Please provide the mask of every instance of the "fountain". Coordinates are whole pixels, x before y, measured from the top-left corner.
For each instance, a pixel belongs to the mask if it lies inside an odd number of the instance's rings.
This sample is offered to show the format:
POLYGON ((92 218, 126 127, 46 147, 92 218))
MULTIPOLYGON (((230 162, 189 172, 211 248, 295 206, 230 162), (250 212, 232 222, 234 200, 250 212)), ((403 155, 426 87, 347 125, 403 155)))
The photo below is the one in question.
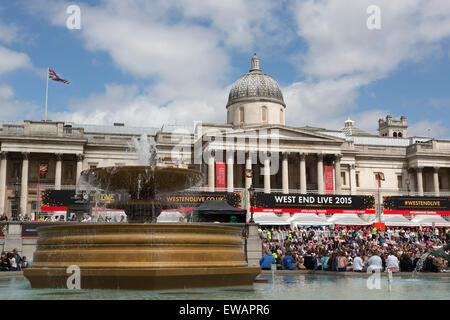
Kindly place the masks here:
POLYGON ((450 250, 450 242, 449 242, 444 246, 439 248, 433 249, 430 250, 421 256, 416 265, 416 267, 414 271, 414 276, 423 269, 423 266, 425 262, 430 255, 437 257, 443 258, 449 262, 450 262, 450 255, 445 252, 449 250, 450 250))
POLYGON ((243 248, 240 228, 210 224, 155 224, 157 217, 163 209, 168 208, 172 204, 162 201, 158 195, 184 190, 199 183, 203 177, 200 172, 189 169, 157 167, 155 145, 146 145, 148 139, 143 135, 140 144, 135 149, 139 151, 139 158, 148 161, 149 165, 98 168, 87 170, 82 173, 82 181, 100 189, 126 194, 126 199, 112 203, 110 207, 123 209, 126 213, 130 224, 83 224, 42 227, 38 229, 40 237, 34 256, 32 268, 24 270, 24 274, 31 283, 32 288, 68 288, 68 270, 79 267, 81 289, 132 289, 149 290, 252 285, 261 269, 248 267, 243 248))

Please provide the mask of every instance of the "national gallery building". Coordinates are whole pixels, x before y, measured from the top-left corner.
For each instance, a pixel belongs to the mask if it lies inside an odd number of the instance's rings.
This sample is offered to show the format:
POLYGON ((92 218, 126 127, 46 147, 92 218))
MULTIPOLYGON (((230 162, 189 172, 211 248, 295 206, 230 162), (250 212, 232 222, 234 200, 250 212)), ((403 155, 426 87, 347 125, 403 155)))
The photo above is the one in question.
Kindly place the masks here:
MULTIPOLYGON (((196 189, 205 191, 241 192, 243 199, 247 199, 246 192, 250 185, 263 194, 311 194, 395 196, 435 197, 448 198, 450 194, 450 140, 408 136, 406 116, 396 120, 389 115, 378 121, 379 134, 375 135, 358 128, 354 121, 347 119, 340 130, 312 127, 294 127, 285 125, 286 105, 280 88, 276 81, 261 70, 257 54, 252 57, 251 70, 239 78, 231 88, 227 105, 227 120, 225 124, 165 125, 160 128, 146 127, 132 127, 119 123, 104 126, 48 121, 31 121, 1 122, 0 127, 0 213, 9 216, 34 216, 38 209, 38 189, 52 188, 58 190, 74 189, 83 170, 99 167, 137 165, 141 164, 138 145, 143 143, 142 139, 154 141, 157 152, 155 162, 161 166, 191 168, 204 172, 204 183, 196 189)), ((241 205, 248 209, 248 199, 241 205)))

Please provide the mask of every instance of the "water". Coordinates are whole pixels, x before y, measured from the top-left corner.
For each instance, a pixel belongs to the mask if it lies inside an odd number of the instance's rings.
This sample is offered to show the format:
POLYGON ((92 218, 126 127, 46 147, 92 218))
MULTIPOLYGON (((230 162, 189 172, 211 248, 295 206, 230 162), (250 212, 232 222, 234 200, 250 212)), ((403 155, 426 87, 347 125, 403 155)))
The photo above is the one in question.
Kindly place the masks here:
POLYGON ((147 135, 143 134, 139 139, 133 137, 133 144, 129 146, 131 150, 135 150, 139 158, 139 165, 156 165, 156 157, 157 153, 156 144, 155 140, 152 138, 148 139, 147 135))
POLYGON ((450 277, 428 277, 416 278, 395 276, 391 283, 391 291, 388 290, 388 282, 386 277, 382 277, 380 283, 380 289, 367 289, 367 276, 349 276, 298 274, 292 275, 262 275, 258 277, 268 279, 269 283, 256 283, 250 287, 236 287, 201 289, 150 291, 102 290, 66 290, 44 289, 31 289, 29 282, 24 277, 8 278, 0 278, 0 300, 89 300, 116 299, 125 300, 129 299, 138 300, 249 300, 308 300, 317 299, 321 300, 334 299, 344 300, 351 299, 363 300, 386 299, 392 300, 403 299, 413 300, 422 299, 438 299, 449 300, 450 277))

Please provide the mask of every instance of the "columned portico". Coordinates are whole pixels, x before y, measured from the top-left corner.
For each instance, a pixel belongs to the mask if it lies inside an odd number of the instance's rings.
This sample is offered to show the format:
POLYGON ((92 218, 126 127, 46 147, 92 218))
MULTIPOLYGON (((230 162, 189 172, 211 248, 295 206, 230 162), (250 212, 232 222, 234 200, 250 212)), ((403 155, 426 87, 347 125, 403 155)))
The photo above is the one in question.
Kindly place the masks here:
POLYGON ((284 195, 289 193, 289 181, 288 162, 288 158, 289 154, 287 153, 283 153, 282 156, 282 187, 284 195))
POLYGON ((6 188, 6 182, 7 156, 7 152, 1 152, 0 155, 1 159, 0 170, 0 214, 4 214, 5 212, 5 208, 6 188))
POLYGON ((306 194, 307 192, 307 188, 306 169, 306 154, 304 153, 300 153, 300 193, 302 194, 306 194))
POLYGON ((318 189, 318 193, 320 194, 324 194, 324 181, 323 162, 323 158, 324 158, 323 154, 318 154, 317 157, 317 173, 318 189))
POLYGON ((342 155, 339 154, 335 156, 335 169, 334 167, 335 175, 335 184, 336 192, 338 195, 341 191, 342 186, 341 177, 341 161, 342 155))
POLYGON ((433 183, 434 189, 433 189, 436 196, 438 196, 440 195, 439 180, 439 167, 434 167, 433 170, 433 183))
POLYGON ((60 190, 61 189, 62 171, 62 154, 55 154, 56 159, 55 174, 55 188, 56 190, 60 190))
POLYGON ((29 160, 29 153, 25 152, 23 153, 22 154, 23 158, 22 167, 21 186, 20 205, 20 212, 24 217, 27 213, 28 197, 28 182, 29 160))

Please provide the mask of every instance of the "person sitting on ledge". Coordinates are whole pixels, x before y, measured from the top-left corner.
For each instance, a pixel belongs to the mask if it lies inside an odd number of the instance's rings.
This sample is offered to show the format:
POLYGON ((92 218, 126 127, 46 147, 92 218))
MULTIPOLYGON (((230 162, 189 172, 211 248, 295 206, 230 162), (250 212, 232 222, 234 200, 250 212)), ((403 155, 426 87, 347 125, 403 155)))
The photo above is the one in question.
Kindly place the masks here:
POLYGON ((391 252, 386 259, 386 270, 389 270, 393 272, 399 272, 399 261, 396 255, 392 252, 391 252))
POLYGON ((264 256, 260 259, 259 263, 262 270, 271 270, 271 268, 272 264, 276 264, 275 258, 270 251, 266 251, 264 256))
POLYGON ((298 262, 296 262, 292 256, 291 252, 286 252, 286 254, 283 259, 282 262, 282 266, 284 270, 297 270, 298 268, 298 262))
POLYGON ((353 271, 356 272, 365 272, 366 270, 365 266, 364 265, 364 256, 362 252, 360 252, 353 260, 353 271))
POLYGON ((343 272, 347 271, 347 267, 348 261, 346 257, 344 252, 340 252, 337 258, 338 264, 338 270, 339 272, 343 272))
POLYGON ((11 268, 10 262, 5 252, 3 252, 1 253, 0 264, 0 270, 3 271, 10 271, 10 266, 11 268))

